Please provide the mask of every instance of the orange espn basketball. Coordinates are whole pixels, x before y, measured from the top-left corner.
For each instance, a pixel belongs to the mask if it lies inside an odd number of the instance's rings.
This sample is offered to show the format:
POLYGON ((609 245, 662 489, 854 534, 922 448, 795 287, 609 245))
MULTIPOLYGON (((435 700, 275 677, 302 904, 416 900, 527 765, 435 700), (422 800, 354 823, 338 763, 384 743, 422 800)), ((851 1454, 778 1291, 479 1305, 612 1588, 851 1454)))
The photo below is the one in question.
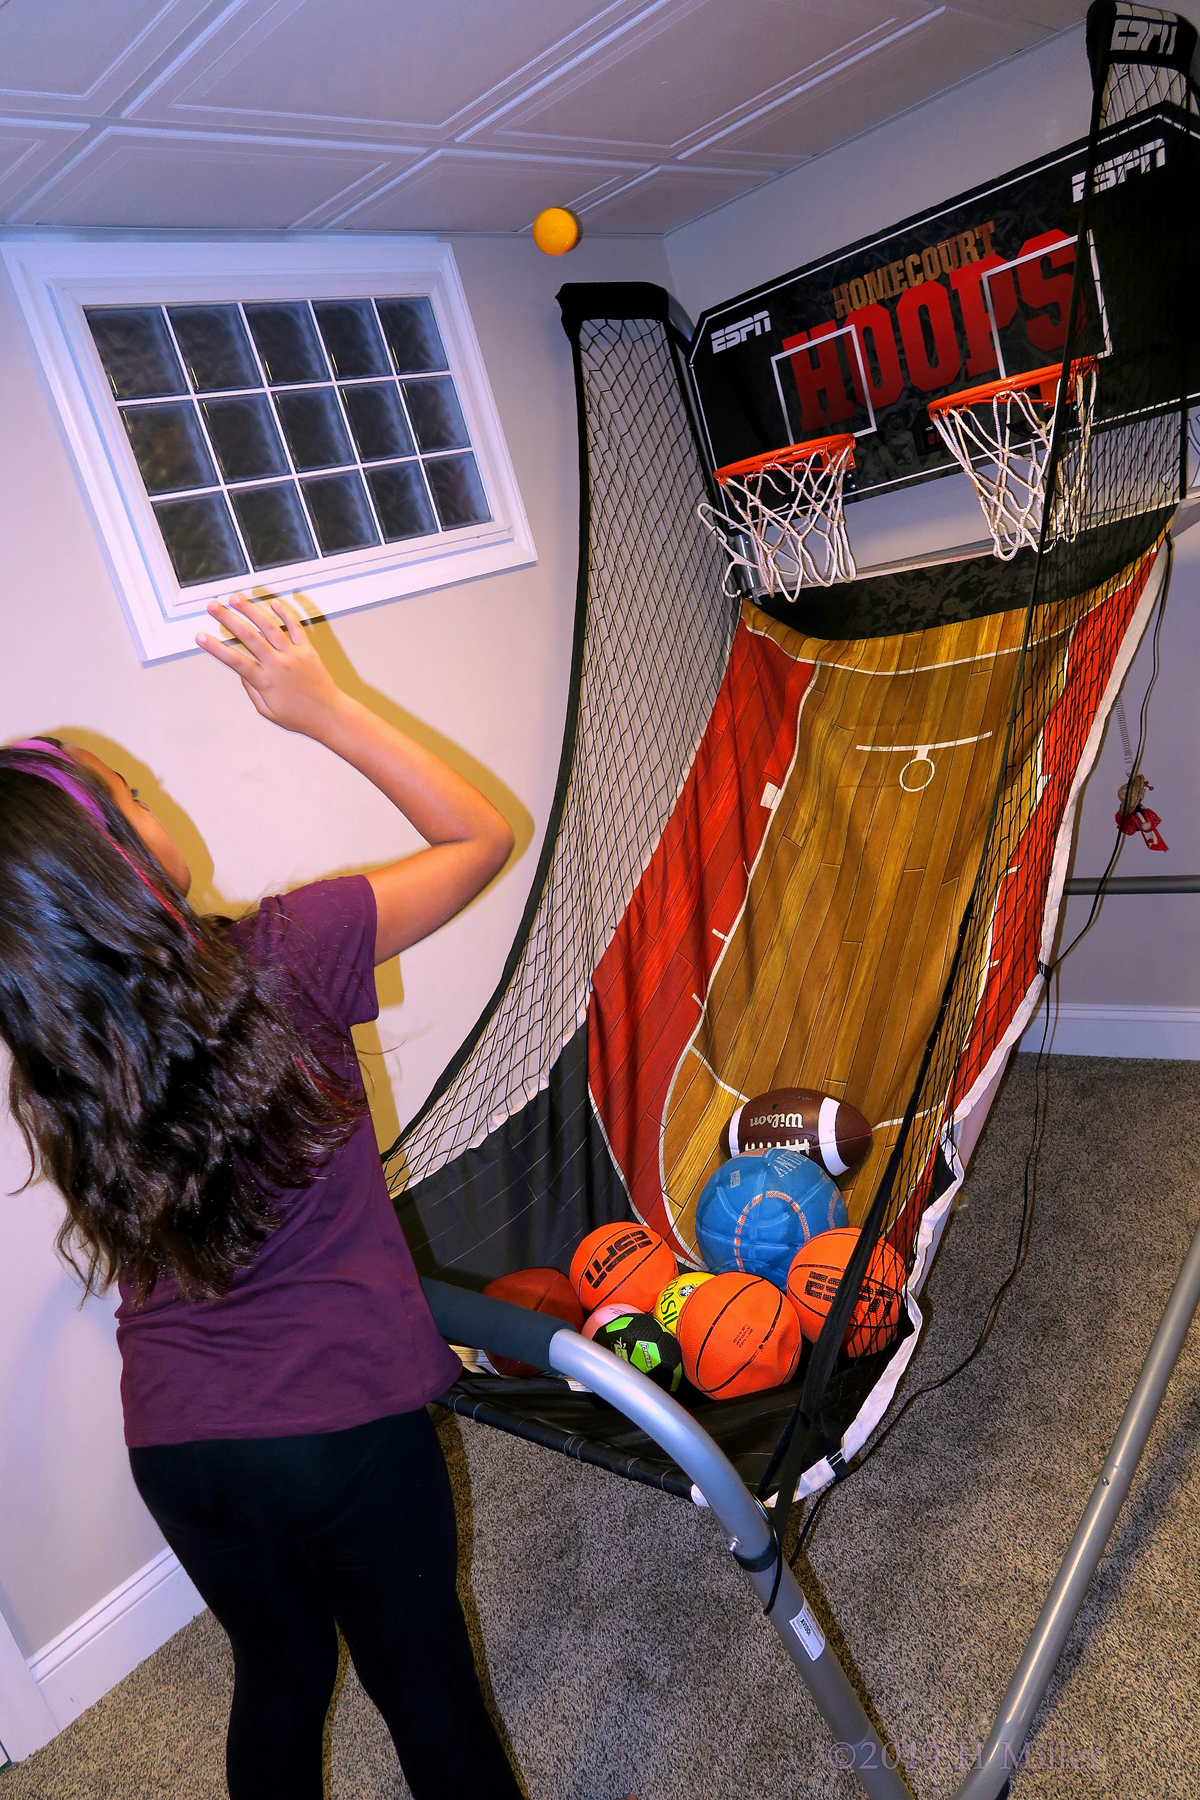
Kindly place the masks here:
MULTIPOLYGON (((584 1318, 583 1311, 572 1285, 558 1269, 547 1267, 534 1267, 502 1276, 487 1284, 484 1293, 515 1305, 558 1318, 576 1330, 581 1330, 584 1318)), ((543 1371, 530 1365, 488 1352, 489 1361, 499 1374, 509 1376, 540 1376, 543 1371)))
POLYGON ((660 1235, 639 1223, 626 1223, 599 1227, 584 1238, 571 1261, 570 1283, 587 1313, 608 1301, 621 1301, 637 1312, 651 1312, 661 1289, 676 1273, 675 1257, 660 1235))
MULTIPOLYGON (((798 1251, 789 1268, 787 1288, 805 1338, 815 1343, 859 1237, 858 1227, 837 1227, 817 1234, 798 1251)), ((843 1344, 844 1351, 852 1357, 883 1348, 894 1333, 900 1317, 901 1300, 906 1278, 905 1265, 890 1245, 881 1241, 874 1247, 843 1344)))
POLYGON ((737 1397, 783 1385, 794 1375, 800 1355, 801 1335, 795 1310, 785 1294, 766 1279, 735 1271, 717 1275, 694 1290, 680 1319, 677 1332, 687 1380, 711 1398, 737 1397))

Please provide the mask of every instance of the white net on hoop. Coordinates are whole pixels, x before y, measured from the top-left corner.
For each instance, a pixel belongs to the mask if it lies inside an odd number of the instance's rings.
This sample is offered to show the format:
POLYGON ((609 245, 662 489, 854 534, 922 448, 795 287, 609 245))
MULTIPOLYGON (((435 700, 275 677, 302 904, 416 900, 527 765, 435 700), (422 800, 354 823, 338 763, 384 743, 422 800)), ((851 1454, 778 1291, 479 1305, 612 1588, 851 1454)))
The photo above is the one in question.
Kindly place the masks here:
MULTIPOLYGON (((997 557, 1010 561, 1022 547, 1038 548, 1042 524, 1045 480, 1055 407, 1053 399, 1044 399, 1045 383, 1010 386, 972 402, 968 393, 957 404, 930 409, 931 421, 970 480, 985 516, 997 557)), ((1077 422, 1065 440, 1050 522, 1049 541, 1070 541, 1081 530, 1096 382, 1095 365, 1076 367, 1071 376, 1068 398, 1077 410, 1077 422)))
POLYGON ((853 466, 853 439, 847 436, 807 455, 793 455, 738 474, 718 475, 725 507, 723 511, 701 502, 698 510, 701 521, 713 531, 727 554, 726 592, 732 592, 731 578, 737 568, 748 570, 756 591, 781 594, 794 602, 804 586, 829 586, 854 579, 857 572, 846 531, 843 507, 843 483, 846 470, 853 466))

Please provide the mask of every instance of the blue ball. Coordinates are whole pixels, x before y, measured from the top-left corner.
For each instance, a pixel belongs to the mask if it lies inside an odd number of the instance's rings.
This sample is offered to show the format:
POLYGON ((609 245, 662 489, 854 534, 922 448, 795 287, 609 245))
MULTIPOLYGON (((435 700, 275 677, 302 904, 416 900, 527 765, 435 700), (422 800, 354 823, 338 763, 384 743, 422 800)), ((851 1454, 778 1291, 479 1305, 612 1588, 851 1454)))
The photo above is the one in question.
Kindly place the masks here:
POLYGON ((784 1289, 792 1259, 809 1239, 826 1230, 849 1225, 847 1209, 835 1182, 804 1153, 781 1148, 733 1157, 709 1178, 698 1202, 695 1224, 698 1249, 712 1272, 740 1271, 762 1277, 784 1289))

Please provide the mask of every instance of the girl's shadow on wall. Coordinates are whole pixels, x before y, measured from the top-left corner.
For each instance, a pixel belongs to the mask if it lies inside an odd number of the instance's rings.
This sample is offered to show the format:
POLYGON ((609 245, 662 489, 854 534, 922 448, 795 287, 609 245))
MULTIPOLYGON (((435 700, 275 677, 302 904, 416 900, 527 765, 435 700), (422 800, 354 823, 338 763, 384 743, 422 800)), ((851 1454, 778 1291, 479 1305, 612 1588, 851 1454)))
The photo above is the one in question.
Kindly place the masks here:
MULTIPOLYGON (((359 677, 326 621, 310 626, 320 656, 341 689, 455 769, 483 793, 507 821, 514 834, 515 846, 506 864, 485 892, 506 876, 527 849, 534 835, 534 819, 518 797, 490 770, 460 746, 409 713, 359 677)), ((233 899, 217 887, 212 859, 202 836, 189 814, 161 785, 152 768, 123 744, 88 728, 64 724, 52 734, 90 751, 121 773, 170 832, 192 871, 191 903, 196 911, 237 918, 254 908, 257 897, 233 899)), ((403 1046, 404 1039, 385 1052, 375 1022, 354 1029, 354 1037, 364 1070, 377 1137, 382 1147, 394 1142, 401 1128, 386 1057, 403 1046)), ((399 1006, 405 999, 401 963, 397 956, 376 969, 376 988, 381 1009, 399 1006)), ((367 872, 378 863, 327 870, 329 875, 367 872)))

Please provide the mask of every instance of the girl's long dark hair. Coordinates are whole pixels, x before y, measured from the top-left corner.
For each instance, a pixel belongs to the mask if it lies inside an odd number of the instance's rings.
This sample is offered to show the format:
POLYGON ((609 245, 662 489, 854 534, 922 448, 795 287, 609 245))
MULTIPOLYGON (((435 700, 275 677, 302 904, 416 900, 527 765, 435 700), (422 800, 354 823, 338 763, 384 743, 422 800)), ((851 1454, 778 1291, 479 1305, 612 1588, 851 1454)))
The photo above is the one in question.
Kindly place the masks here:
POLYGON ((255 964, 228 934, 229 921, 195 915, 96 777, 77 762, 70 771, 99 802, 106 826, 100 830, 71 795, 29 771, 35 755, 0 749, 0 1034, 11 1052, 10 1102, 36 1173, 43 1171, 61 1188, 68 1210, 57 1245, 91 1292, 121 1278, 143 1303, 162 1274, 175 1277, 186 1299, 218 1298, 277 1223, 280 1191, 309 1184, 364 1114, 364 1098, 320 1063, 281 1005, 286 971, 255 964))

